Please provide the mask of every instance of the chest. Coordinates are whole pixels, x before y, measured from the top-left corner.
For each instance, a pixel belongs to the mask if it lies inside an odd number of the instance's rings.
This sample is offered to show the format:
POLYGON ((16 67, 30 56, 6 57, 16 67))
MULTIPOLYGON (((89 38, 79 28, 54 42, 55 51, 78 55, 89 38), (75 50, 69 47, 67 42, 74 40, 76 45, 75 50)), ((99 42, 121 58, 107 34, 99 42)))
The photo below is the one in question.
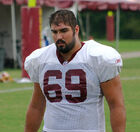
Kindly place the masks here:
POLYGON ((40 69, 40 75, 39 80, 41 88, 45 96, 48 101, 53 102, 60 102, 65 103, 63 102, 72 103, 78 103, 86 101, 88 99, 96 97, 94 96, 98 96, 101 94, 99 82, 98 78, 95 71, 94 72, 94 68, 90 67, 87 63, 69 63, 64 65, 58 64, 44 64, 40 69))

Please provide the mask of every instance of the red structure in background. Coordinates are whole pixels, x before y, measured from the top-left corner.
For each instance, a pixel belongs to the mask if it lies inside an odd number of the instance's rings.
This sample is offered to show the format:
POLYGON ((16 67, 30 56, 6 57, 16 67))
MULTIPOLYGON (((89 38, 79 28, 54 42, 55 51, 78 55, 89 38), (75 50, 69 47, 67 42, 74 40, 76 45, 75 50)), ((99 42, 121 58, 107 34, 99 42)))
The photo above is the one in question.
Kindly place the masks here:
POLYGON ((114 34, 115 30, 114 26, 115 28, 114 23, 114 17, 112 11, 109 11, 109 12, 106 18, 106 36, 108 41, 114 41, 115 37, 114 36, 115 32, 114 34), (110 14, 109 15, 109 13, 110 13, 110 14))
MULTIPOLYGON (((41 13, 41 9, 40 7, 30 8, 26 7, 22 7, 21 10, 22 26, 22 61, 23 63, 21 64, 24 64, 25 59, 29 54, 35 50, 35 49, 40 48, 41 36, 40 37, 41 31, 40 27, 41 23, 40 20, 41 15, 40 11, 41 13)), ((24 69, 24 65, 22 65, 22 77, 29 77, 27 73, 24 69)))

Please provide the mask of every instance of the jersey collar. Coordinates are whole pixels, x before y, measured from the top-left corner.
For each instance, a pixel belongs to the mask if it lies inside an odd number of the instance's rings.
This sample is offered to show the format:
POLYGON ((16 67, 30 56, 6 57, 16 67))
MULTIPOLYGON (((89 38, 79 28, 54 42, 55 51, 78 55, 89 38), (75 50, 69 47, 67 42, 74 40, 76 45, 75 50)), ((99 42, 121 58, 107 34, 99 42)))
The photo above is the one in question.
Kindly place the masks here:
POLYGON ((78 50, 74 52, 70 59, 66 61, 66 59, 65 61, 63 57, 58 50, 56 50, 56 54, 59 61, 62 65, 69 63, 75 56, 80 49, 82 48, 85 43, 81 42, 81 46, 78 50))

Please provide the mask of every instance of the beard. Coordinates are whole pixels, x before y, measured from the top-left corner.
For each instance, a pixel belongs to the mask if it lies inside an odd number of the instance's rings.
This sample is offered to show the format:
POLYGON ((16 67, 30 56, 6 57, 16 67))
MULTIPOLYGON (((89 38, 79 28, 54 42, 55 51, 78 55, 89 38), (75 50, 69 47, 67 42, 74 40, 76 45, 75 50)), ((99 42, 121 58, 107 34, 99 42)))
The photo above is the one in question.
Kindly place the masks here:
POLYGON ((75 44, 75 37, 73 37, 72 41, 69 43, 67 43, 63 40, 57 40, 56 43, 57 50, 62 53, 65 54, 72 50, 74 48, 75 44), (58 47, 59 43, 62 43, 66 45, 64 46, 59 46, 58 47))

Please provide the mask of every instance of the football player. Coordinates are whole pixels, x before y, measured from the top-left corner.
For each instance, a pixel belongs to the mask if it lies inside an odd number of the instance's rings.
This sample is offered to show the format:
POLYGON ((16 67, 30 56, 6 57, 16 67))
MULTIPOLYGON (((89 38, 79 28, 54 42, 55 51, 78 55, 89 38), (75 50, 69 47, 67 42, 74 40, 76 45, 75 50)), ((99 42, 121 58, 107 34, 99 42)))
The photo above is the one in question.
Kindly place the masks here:
POLYGON ((81 42, 79 38, 79 27, 77 24, 76 19, 72 11, 66 10, 59 10, 50 15, 50 26, 52 33, 53 38, 55 43, 48 46, 36 50, 30 55, 26 59, 25 64, 25 68, 34 84, 34 89, 31 101, 29 107, 27 111, 25 128, 25 132, 37 132, 44 117, 44 123, 43 132, 105 132, 104 100, 104 96, 106 98, 110 111, 110 118, 112 130, 114 132, 125 132, 125 124, 126 120, 124 103, 120 78, 119 74, 122 66, 122 60, 120 55, 115 49, 101 44, 93 40, 81 42))

